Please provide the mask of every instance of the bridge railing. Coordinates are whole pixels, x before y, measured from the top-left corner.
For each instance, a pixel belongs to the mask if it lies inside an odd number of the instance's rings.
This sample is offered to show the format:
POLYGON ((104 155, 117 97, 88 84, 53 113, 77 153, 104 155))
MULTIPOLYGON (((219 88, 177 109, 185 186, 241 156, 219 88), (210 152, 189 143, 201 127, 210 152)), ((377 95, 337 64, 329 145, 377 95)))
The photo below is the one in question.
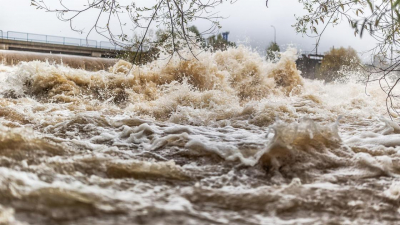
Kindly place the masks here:
POLYGON ((119 46, 115 45, 112 44, 112 43, 104 41, 100 41, 100 43, 99 47, 103 49, 118 50, 122 50, 123 48, 119 46))
POLYGON ((102 41, 98 44, 99 43, 95 40, 83 39, 66 37, 58 36, 46 35, 30 33, 17 32, 13 31, 8 31, 4 33, 0 29, 0 38, 5 39, 24 41, 31 42, 47 43, 52 44, 57 44, 75 46, 88 47, 105 49, 114 50, 122 50, 123 48, 119 46, 114 45, 110 42, 102 41))
MULTIPOLYGON (((104 49, 117 50, 130 49, 132 51, 136 51, 139 49, 135 46, 131 46, 133 47, 126 46, 124 49, 123 47, 114 45, 109 42, 103 41, 101 41, 100 44, 100 48, 104 49)), ((141 51, 146 52, 150 50, 150 46, 146 45, 144 45, 138 50, 141 51)))
POLYGON ((4 38, 14 40, 26 41, 31 42, 35 42, 44 43, 55 44, 70 45, 75 46, 90 47, 97 48, 97 41, 93 40, 80 39, 76 38, 63 37, 59 36, 46 35, 29 33, 25 33, 12 31, 8 31, 7 36, 2 38, 4 38))

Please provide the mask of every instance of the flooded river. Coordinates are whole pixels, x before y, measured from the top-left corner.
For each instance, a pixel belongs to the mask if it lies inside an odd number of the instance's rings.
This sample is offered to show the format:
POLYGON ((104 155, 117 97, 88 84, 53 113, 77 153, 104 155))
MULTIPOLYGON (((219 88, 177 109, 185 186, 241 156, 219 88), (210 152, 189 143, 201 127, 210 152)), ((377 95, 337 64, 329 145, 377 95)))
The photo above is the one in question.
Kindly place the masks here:
POLYGON ((182 61, 177 58, 161 60, 137 68, 121 60, 107 71, 91 72, 43 62, 22 62, 15 66, 0 66, 0 224, 266 224, 397 224, 400 218, 400 127, 386 114, 385 95, 377 84, 371 84, 365 93, 365 85, 350 77, 349 83, 326 83, 303 79, 295 66, 296 52, 290 48, 277 63, 266 62, 260 55, 242 47, 221 52, 200 54, 198 60, 182 61))

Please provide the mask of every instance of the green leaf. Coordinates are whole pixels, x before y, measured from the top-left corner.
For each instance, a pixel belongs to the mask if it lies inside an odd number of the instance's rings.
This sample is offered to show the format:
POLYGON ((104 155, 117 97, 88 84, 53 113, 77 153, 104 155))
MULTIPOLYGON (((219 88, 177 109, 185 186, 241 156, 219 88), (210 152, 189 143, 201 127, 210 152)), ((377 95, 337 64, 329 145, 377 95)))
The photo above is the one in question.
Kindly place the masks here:
POLYGON ((370 1, 372 0, 367 0, 367 2, 372 12, 374 11, 372 2, 370 1))
POLYGON ((315 33, 318 34, 316 27, 313 26, 312 28, 315 33))

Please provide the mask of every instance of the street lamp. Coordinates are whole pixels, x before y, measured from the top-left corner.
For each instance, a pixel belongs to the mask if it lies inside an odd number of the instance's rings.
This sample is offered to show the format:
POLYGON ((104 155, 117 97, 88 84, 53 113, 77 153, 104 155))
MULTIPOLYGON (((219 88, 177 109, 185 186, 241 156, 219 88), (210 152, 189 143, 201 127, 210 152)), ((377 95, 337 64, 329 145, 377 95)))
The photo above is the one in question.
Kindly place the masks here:
POLYGON ((276 29, 272 24, 271 27, 274 28, 274 43, 276 43, 276 29))

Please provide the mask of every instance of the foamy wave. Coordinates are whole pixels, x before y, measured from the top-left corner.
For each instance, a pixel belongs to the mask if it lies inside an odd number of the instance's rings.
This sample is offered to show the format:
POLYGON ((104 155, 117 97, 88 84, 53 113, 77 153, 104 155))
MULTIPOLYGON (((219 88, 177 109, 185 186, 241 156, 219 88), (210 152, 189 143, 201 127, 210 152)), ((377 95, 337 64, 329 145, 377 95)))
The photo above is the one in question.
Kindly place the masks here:
POLYGON ((18 220, 43 224, 66 223, 82 224, 133 223, 203 224, 218 223, 248 224, 347 223, 369 223, 392 222, 400 219, 398 212, 398 179, 400 168, 399 126, 394 122, 378 118, 386 113, 384 102, 386 97, 378 84, 371 83, 366 96, 364 85, 357 82, 326 84, 322 82, 302 79, 295 65, 296 53, 292 48, 283 54, 278 63, 265 62, 263 57, 244 47, 202 54, 196 59, 183 61, 176 56, 166 60, 158 60, 140 67, 121 60, 107 70, 92 72, 44 62, 23 62, 13 67, 0 66, 0 197, 0 223, 12 223, 18 220))

